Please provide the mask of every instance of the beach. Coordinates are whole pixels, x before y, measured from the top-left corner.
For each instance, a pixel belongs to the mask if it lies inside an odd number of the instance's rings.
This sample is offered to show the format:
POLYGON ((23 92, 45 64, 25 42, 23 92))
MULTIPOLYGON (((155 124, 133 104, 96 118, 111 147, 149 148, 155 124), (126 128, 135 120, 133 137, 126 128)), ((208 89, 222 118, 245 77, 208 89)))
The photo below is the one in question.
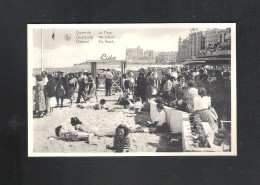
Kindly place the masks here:
MULTIPOLYGON (((94 136, 91 143, 84 141, 77 141, 69 142, 58 139, 55 134, 55 128, 60 125, 66 124, 70 124, 71 118, 76 116, 80 120, 87 129, 87 133, 108 132, 114 132, 117 126, 124 123, 129 129, 134 130, 139 127, 145 128, 146 121, 150 121, 150 112, 143 112, 140 114, 135 114, 133 110, 123 109, 123 106, 116 104, 119 96, 118 94, 111 96, 104 96, 104 91, 98 91, 98 96, 99 100, 103 98, 107 100, 106 104, 110 109, 114 108, 115 112, 111 112, 105 109, 99 110, 89 109, 83 108, 85 109, 78 108, 77 105, 86 106, 86 103, 74 104, 70 108, 70 103, 68 99, 64 99, 64 107, 60 107, 54 108, 54 114, 49 116, 45 116, 42 118, 33 118, 33 152, 38 153, 92 153, 115 152, 112 150, 106 149, 106 145, 113 145, 113 137, 94 136)), ((180 145, 172 145, 167 138, 168 133, 136 133, 130 132, 129 136, 131 143, 130 152, 180 152, 182 149, 180 145)), ((91 99, 90 102, 95 102, 95 99, 91 99)))

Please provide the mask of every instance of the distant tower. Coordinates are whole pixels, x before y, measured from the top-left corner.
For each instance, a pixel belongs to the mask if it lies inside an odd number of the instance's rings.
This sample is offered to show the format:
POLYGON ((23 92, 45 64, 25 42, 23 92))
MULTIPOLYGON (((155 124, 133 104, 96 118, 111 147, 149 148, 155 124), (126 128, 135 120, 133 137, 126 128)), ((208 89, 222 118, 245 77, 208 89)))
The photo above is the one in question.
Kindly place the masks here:
POLYGON ((179 52, 181 47, 182 41, 182 39, 180 35, 178 42, 178 50, 179 52))
POLYGON ((180 59, 182 54, 181 55, 181 51, 182 39, 180 35, 178 42, 178 48, 177 59, 179 60, 180 59))

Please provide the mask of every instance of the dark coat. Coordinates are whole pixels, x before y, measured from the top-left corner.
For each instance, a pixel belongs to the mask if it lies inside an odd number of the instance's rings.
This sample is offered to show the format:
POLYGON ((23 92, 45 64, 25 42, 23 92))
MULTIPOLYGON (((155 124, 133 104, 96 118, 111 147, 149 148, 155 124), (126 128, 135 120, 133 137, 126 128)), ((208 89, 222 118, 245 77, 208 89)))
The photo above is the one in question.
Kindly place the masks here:
POLYGON ((46 96, 49 97, 55 97, 56 95, 56 84, 54 79, 49 79, 46 85, 46 96))

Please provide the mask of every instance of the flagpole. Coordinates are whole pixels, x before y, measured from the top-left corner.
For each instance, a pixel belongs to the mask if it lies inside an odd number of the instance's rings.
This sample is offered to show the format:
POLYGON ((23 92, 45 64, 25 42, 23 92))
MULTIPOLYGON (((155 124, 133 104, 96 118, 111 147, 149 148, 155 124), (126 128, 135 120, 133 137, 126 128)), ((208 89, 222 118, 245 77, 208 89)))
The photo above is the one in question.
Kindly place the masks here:
POLYGON ((43 57, 43 40, 42 27, 41 30, 41 72, 45 71, 44 70, 43 57))

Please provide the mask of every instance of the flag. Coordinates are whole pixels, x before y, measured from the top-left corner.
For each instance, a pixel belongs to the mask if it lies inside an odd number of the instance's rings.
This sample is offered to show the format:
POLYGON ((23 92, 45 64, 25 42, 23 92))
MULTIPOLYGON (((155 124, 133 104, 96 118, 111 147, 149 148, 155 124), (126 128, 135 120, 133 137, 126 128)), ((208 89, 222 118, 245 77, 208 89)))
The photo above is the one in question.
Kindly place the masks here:
POLYGON ((55 36, 54 32, 53 31, 52 38, 54 41, 55 36))

